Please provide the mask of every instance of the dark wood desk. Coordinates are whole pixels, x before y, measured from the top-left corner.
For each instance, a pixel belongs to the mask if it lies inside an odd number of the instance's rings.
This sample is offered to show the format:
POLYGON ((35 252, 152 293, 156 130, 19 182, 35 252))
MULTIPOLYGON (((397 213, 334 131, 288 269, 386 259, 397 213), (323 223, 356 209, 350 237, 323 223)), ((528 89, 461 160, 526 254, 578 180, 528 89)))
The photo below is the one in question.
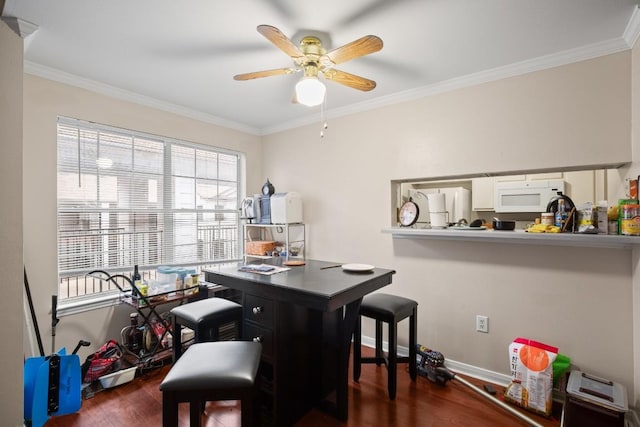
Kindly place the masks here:
MULTIPOLYGON (((321 269, 337 263, 312 260, 307 260, 306 265, 290 267, 290 271, 269 275, 241 272, 235 266, 214 270, 205 270, 205 281, 242 291, 244 311, 243 338, 260 340, 263 344, 263 362, 261 368, 263 387, 271 397, 273 424, 279 426, 291 426, 314 406, 327 410, 341 420, 348 420, 348 371, 350 344, 362 297, 391 283, 394 270, 376 268, 372 271, 359 273, 347 272, 340 268, 321 269)), ((281 265, 278 258, 264 262, 281 265)))

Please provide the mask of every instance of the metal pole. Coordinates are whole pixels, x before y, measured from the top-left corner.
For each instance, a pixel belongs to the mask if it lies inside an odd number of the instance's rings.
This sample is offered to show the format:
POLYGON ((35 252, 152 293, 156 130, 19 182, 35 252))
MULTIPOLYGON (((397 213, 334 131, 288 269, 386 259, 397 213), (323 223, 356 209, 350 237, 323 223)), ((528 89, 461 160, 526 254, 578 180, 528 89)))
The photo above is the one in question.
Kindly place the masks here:
POLYGON ((51 311, 52 317, 51 325, 52 331, 52 347, 51 354, 56 354, 55 347, 56 325, 58 324, 59 320, 57 317, 57 295, 52 295, 52 307, 51 311))
POLYGON ((454 375, 454 379, 460 382, 479 394, 487 398, 493 402, 517 417, 526 422, 532 426, 537 427, 545 427, 511 407, 498 399, 488 394, 481 389, 469 382, 464 379, 454 375))
POLYGON ((24 267, 24 284, 31 316, 34 326, 37 342, 40 354, 40 356, 44 356, 45 354, 42 340, 34 307, 29 284, 27 276, 26 267, 24 267))

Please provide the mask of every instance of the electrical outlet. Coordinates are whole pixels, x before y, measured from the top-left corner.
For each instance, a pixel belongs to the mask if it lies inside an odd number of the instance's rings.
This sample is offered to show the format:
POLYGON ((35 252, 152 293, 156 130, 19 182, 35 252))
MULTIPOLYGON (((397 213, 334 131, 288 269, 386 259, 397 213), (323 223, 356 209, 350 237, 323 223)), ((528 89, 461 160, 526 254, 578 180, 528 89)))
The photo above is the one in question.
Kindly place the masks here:
POLYGON ((476 318, 476 331, 479 332, 488 333, 488 326, 489 318, 486 316, 481 315, 477 315, 476 318))

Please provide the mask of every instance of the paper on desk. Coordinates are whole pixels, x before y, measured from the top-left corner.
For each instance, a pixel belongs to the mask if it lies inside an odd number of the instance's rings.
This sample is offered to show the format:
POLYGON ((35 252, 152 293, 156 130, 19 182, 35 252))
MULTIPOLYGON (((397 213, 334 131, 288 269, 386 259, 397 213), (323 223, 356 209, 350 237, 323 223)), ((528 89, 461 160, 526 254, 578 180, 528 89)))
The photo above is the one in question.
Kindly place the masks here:
POLYGON ((244 272, 248 272, 260 274, 265 275, 270 275, 290 270, 290 268, 282 267, 275 266, 266 264, 249 264, 238 267, 238 270, 244 272))

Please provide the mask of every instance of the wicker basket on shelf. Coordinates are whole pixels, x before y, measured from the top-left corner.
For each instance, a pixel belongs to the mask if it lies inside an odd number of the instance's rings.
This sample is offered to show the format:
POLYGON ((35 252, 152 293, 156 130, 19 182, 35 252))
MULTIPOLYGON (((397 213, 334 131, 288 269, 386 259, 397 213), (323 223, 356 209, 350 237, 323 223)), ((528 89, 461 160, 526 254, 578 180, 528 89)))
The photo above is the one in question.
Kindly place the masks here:
POLYGON ((277 241, 247 241, 246 244, 246 253, 249 255, 266 255, 266 253, 275 249, 277 245, 277 241))

